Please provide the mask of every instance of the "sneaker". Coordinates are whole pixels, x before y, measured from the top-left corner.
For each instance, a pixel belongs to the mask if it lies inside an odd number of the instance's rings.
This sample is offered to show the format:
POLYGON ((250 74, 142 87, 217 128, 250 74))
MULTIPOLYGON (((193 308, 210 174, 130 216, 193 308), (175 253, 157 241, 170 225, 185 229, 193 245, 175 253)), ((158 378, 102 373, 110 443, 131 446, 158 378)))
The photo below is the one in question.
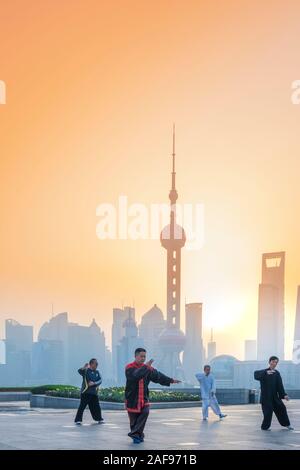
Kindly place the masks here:
POLYGON ((289 425, 290 426, 286 426, 286 429, 290 430, 288 431, 292 431, 295 429, 293 427, 289 425))
POLYGON ((220 419, 227 417, 227 415, 225 414, 220 413, 222 414, 219 415, 220 419))
POLYGON ((77 425, 82 425, 82 422, 78 421, 74 423, 77 425))
POLYGON ((131 438, 133 439, 133 443, 136 444, 140 444, 142 442, 140 438, 135 437, 131 438))
POLYGON ((104 419, 102 418, 96 423, 98 424, 102 424, 104 421, 104 419))
POLYGON ((265 429, 261 428, 262 431, 271 431, 271 428, 269 428, 265 429))
POLYGON ((207 421, 208 418, 203 418, 203 421, 207 421))
POLYGON ((144 437, 141 437, 140 440, 141 443, 144 442, 144 437))

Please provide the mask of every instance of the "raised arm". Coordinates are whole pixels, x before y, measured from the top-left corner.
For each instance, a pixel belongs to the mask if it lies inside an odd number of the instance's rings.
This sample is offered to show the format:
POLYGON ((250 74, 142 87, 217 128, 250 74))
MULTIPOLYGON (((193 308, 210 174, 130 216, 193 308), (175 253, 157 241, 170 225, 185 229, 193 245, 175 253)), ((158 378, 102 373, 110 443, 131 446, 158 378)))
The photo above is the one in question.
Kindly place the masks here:
POLYGON ((254 379, 259 381, 263 379, 266 374, 266 369, 262 369, 264 370, 256 370, 254 373, 254 379))
POLYGON ((78 369, 78 373, 82 376, 84 376, 88 367, 88 366, 87 362, 84 366, 78 369))
POLYGON ((198 383, 201 383, 202 378, 203 380, 204 374, 205 373, 199 373, 195 374, 196 379, 200 382, 198 383))
POLYGON ((144 365, 138 368, 131 367, 127 367, 125 371, 126 377, 127 379, 131 380, 138 381, 143 378, 150 374, 152 368, 146 365, 144 365))

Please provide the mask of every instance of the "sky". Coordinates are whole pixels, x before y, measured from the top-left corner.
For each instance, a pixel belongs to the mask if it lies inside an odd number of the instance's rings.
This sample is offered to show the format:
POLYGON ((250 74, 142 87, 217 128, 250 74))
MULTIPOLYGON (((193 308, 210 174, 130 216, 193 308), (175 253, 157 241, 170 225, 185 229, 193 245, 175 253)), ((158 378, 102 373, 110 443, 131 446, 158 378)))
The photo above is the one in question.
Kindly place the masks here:
POLYGON ((291 357, 297 286, 300 282, 300 220, 298 216, 300 153, 299 129, 300 107, 291 103, 291 83, 300 78, 299 48, 300 34, 299 28, 300 6, 298 1, 243 1, 123 0, 106 2, 97 0, 11 0, 1 4, 0 27, 0 79, 6 83, 6 105, 0 105, 0 338, 4 336, 4 319, 11 318, 35 326, 35 332, 51 316, 52 302, 55 314, 67 310, 71 321, 88 325, 94 317, 105 333, 109 344, 113 307, 135 304, 138 319, 156 302, 166 314, 166 255, 158 240, 98 240, 96 207, 103 203, 117 204, 120 195, 127 195, 129 203, 151 204, 169 202, 173 121, 176 125, 176 181, 180 203, 202 204, 204 208, 204 244, 198 251, 182 251, 182 329, 184 325, 184 302, 203 302, 203 325, 205 343, 213 326, 218 353, 232 354, 243 360, 243 340, 256 338, 258 292, 262 252, 286 251, 286 357, 291 357))

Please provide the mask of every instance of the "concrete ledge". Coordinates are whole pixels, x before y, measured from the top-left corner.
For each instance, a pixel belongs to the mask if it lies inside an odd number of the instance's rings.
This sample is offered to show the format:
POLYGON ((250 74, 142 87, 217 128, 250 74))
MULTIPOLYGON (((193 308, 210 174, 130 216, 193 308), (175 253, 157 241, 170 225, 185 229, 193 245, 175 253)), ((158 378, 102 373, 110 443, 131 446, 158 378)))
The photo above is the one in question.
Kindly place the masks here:
MULTIPOLYGON (((58 397, 54 397, 45 395, 31 395, 30 400, 30 407, 35 408, 43 408, 66 409, 78 409, 80 399, 58 397)), ((151 403, 151 409, 183 408, 198 407, 201 405, 200 401, 192 401, 188 402, 161 402, 151 403)), ((125 408, 123 403, 110 402, 106 402, 100 401, 101 408, 104 410, 124 410, 125 408)))
POLYGON ((218 401, 221 405, 232 405, 249 404, 249 389, 220 389, 220 388, 216 390, 216 394, 218 401))
POLYGON ((300 390, 293 389, 289 389, 287 390, 286 391, 286 392, 291 399, 300 399, 300 390))
POLYGON ((0 392, 0 402, 6 402, 25 401, 30 401, 31 393, 32 392, 0 392))

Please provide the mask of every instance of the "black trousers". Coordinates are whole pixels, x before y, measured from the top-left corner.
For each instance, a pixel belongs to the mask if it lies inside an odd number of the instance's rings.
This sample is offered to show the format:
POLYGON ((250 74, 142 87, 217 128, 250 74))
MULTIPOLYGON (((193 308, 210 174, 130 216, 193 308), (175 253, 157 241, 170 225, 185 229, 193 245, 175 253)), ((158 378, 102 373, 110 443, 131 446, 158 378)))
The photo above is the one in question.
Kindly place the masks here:
POLYGON ((281 401, 272 401, 274 402, 264 403, 262 405, 262 409, 264 418, 261 427, 261 429, 265 430, 269 428, 271 425, 272 418, 273 412, 274 412, 281 426, 289 426, 290 424, 286 408, 283 402, 281 401))
POLYGON ((141 413, 136 413, 128 412, 129 419, 130 423, 130 428, 131 430, 129 434, 128 432, 128 436, 131 437, 144 438, 144 428, 149 415, 149 406, 144 406, 146 407, 142 408, 141 413))
POLYGON ((87 405, 88 405, 93 419, 96 421, 100 421, 102 418, 101 410, 99 402, 99 399, 97 395, 89 394, 86 393, 81 395, 81 398, 78 410, 75 418, 75 422, 80 422, 82 421, 83 413, 87 405))

